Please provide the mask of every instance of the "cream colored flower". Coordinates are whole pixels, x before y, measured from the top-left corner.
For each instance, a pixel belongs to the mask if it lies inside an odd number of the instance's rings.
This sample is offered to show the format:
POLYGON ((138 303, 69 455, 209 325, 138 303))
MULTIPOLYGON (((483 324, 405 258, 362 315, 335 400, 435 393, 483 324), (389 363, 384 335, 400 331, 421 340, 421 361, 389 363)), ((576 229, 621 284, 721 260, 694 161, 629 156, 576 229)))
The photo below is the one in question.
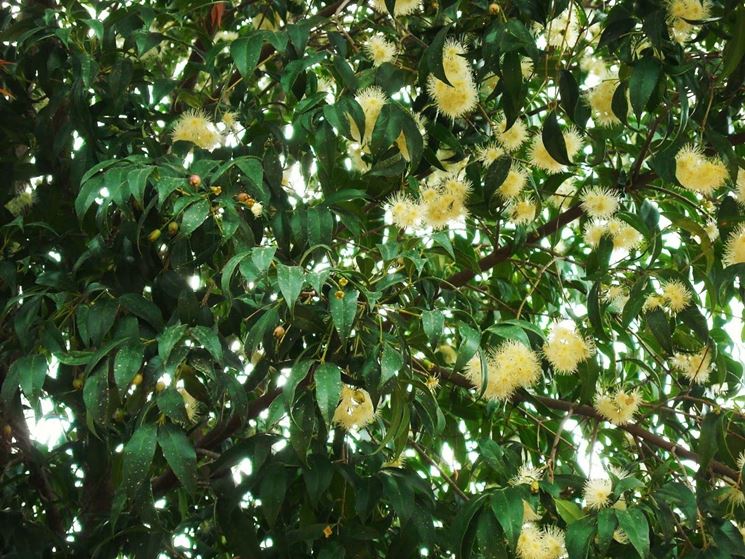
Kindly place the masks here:
POLYGON ((524 463, 519 469, 517 473, 508 483, 513 486, 522 485, 526 485, 531 486, 541 480, 543 475, 543 468, 535 468, 524 463))
POLYGON ((502 198, 506 200, 511 200, 518 196, 522 191, 527 183, 528 177, 527 173, 522 167, 517 164, 513 163, 504 181, 497 190, 497 194, 502 198))
POLYGON ((597 247, 600 243, 601 240, 604 235, 610 234, 606 223, 598 220, 592 220, 585 225, 583 235, 583 239, 590 247, 597 247))
POLYGON ((725 266, 729 266, 742 263, 745 263, 745 224, 741 223, 729 237, 726 242, 723 262, 725 266))
POLYGON ((620 123, 620 120, 613 110, 612 103, 614 95, 620 83, 618 79, 612 78, 607 78, 587 93, 587 99, 592 111, 592 117, 595 123, 599 126, 612 126, 620 123))
POLYGON ((506 153, 496 142, 493 142, 482 146, 478 150, 478 159, 483 163, 484 167, 489 167, 506 153))
POLYGON ((185 412, 188 420, 190 423, 194 423, 198 422, 202 415, 202 405, 200 401, 195 398, 184 388, 179 388, 178 391, 181 394, 184 405, 185 412))
POLYGON ((594 187, 585 191, 581 197, 583 210, 590 216, 596 218, 607 218, 613 215, 618 209, 620 202, 620 198, 607 189, 600 187, 594 187))
MULTIPOLYGON (((556 161, 548 152, 543 142, 541 134, 537 134, 533 139, 530 149, 530 163, 534 166, 547 172, 552 174, 564 171, 566 167, 562 164, 556 161)), ((581 148, 582 144, 581 138, 576 130, 573 128, 563 133, 568 157, 571 162, 574 156, 578 153, 581 148)))
POLYGON ((390 212, 392 221, 398 227, 404 229, 417 227, 420 223, 422 218, 422 210, 419 204, 410 197, 402 192, 398 192, 391 197, 386 206, 386 210, 390 212))
POLYGON ((353 387, 348 385, 343 385, 341 393, 340 400, 333 417, 333 422, 342 427, 347 431, 364 427, 370 424, 374 420, 376 412, 369 393, 365 389, 353 387))
POLYGON ((535 219, 537 211, 537 206, 531 198, 527 197, 515 200, 511 203, 509 208, 510 216, 510 220, 516 225, 530 224, 535 219))
POLYGON ((197 110, 190 110, 180 116, 173 127, 172 136, 173 141, 186 141, 194 144, 203 149, 212 149, 220 143, 221 137, 215 128, 213 123, 207 119, 203 111, 197 110))
POLYGON ((572 48, 577 42, 579 38, 580 27, 577 17, 577 8, 573 6, 565 10, 555 18, 549 21, 546 25, 545 32, 547 46, 563 49, 572 48))
POLYGON ((706 0, 668 0, 668 21, 671 27, 672 36, 677 42, 682 43, 689 39, 695 29, 695 25, 689 22, 696 22, 710 18, 710 2, 706 0))
POLYGON ((641 401, 641 397, 640 392, 636 389, 629 391, 623 389, 619 389, 613 393, 609 393, 601 390, 596 394, 594 404, 595 410, 609 421, 615 425, 623 425, 632 421, 641 401))
POLYGON ((484 397, 491 400, 506 400, 519 388, 526 388, 532 385, 539 379, 541 373, 540 362, 537 355, 529 348, 514 340, 509 340, 500 345, 486 360, 486 378, 482 379, 481 360, 478 355, 471 359, 466 368, 466 376, 480 392, 483 388, 484 397))
POLYGON ((369 38, 364 45, 364 50, 373 63, 373 66, 377 67, 387 62, 392 62, 395 58, 397 53, 397 49, 396 45, 386 39, 384 35, 378 34, 369 38))
POLYGON ((662 284, 662 296, 665 301, 667 307, 671 312, 676 313, 681 311, 689 305, 692 297, 691 293, 681 281, 673 280, 662 284))
POLYGON ((19 192, 5 204, 5 208, 14 216, 18 216, 26 212, 35 202, 36 198, 35 191, 23 189, 19 192))
POLYGON ((375 125, 382 109, 387 101, 387 97, 381 88, 377 86, 370 86, 361 91, 356 95, 355 99, 362 109, 365 117, 365 125, 364 136, 360 137, 360 133, 356 123, 350 116, 349 120, 351 136, 358 142, 364 146, 370 142, 375 125))
POLYGON ((700 149, 691 145, 686 145, 676 155, 676 177, 682 186, 692 191, 706 195, 710 195, 718 188, 723 185, 729 176, 726 167, 719 158, 706 158, 700 149))
POLYGON ((616 310, 620 311, 625 305, 629 298, 628 290, 620 286, 610 286, 605 292, 602 297, 602 300, 607 303, 616 310))
POLYGON ((685 377, 693 383, 702 384, 707 381, 711 371, 711 351, 707 346, 699 352, 694 354, 675 353, 671 360, 671 365, 676 369, 682 372, 685 377))
POLYGON ((263 211, 263 206, 260 202, 256 202, 251 206, 250 210, 254 217, 258 218, 262 215, 263 211))
POLYGON ((594 346, 591 340, 584 338, 576 332, 574 323, 570 321, 563 321, 554 324, 543 347, 543 354, 558 374, 568 374, 575 373, 579 364, 590 358, 594 352, 594 346))
POLYGON ((495 134, 498 142, 509 152, 513 152, 520 148, 527 138, 527 130, 522 120, 517 119, 509 129, 505 129, 507 122, 502 118, 495 123, 495 134))
MULTIPOLYGON (((417 11, 421 5, 421 0, 396 0, 395 2, 393 15, 396 17, 410 15, 417 11)), ((386 5, 385 0, 372 0, 372 5, 373 9, 380 13, 387 14, 388 12, 386 5)))
POLYGON ((595 479, 586 481, 584 489, 584 501, 588 509, 599 509, 607 507, 612 493, 612 482, 608 479, 595 479))

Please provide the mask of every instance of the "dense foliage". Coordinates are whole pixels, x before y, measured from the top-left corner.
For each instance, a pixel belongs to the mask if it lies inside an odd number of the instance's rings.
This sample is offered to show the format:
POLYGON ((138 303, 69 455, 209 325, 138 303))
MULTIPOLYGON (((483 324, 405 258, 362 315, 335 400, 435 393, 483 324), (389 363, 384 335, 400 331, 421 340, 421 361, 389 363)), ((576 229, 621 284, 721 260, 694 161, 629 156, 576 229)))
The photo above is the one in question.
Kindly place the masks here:
POLYGON ((745 57, 745 8, 739 0, 498 0, 118 1, 28 0, 0 4, 0 166, 6 184, 0 192, 0 553, 4 557, 458 557, 542 559, 598 557, 743 557, 745 434, 741 332, 745 275, 745 57))

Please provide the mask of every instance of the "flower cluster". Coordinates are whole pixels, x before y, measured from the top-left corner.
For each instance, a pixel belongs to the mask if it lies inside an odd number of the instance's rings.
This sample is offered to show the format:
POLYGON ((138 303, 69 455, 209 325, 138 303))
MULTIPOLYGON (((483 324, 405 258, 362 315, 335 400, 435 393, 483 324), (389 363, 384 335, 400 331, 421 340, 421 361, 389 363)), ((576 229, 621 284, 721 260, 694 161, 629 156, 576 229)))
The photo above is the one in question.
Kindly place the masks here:
POLYGON ((715 157, 707 158, 699 148, 691 145, 686 145, 675 155, 676 165, 676 177, 682 186, 692 191, 706 195, 710 195, 718 188, 722 186, 728 177, 727 169, 720 159, 715 157))
POLYGON ((661 293, 648 296, 643 306, 643 310, 646 312, 660 308, 668 310, 671 314, 675 314, 683 310, 690 304, 692 297, 691 293, 683 283, 677 280, 671 280, 661 284, 661 293))
POLYGON ((333 417, 333 422, 348 431, 364 427, 370 424, 375 418, 376 412, 369 393, 365 389, 344 385, 341 391, 340 400, 333 417))
POLYGON ((497 190, 498 195, 505 200, 511 200, 517 197, 522 191, 526 185, 528 180, 528 175, 523 167, 517 164, 513 163, 508 173, 503 182, 497 190))
POLYGON ((620 311, 629 299, 629 295, 627 290, 620 286, 609 286, 602 296, 602 301, 607 302, 614 310, 620 311))
POLYGON ((576 372, 578 365, 591 357, 594 352, 594 346, 591 340, 583 338, 576 330, 573 322, 563 321, 553 325, 552 329, 543 347, 543 354, 558 374, 570 374, 576 372))
POLYGON ((708 0, 670 0, 668 4, 668 21, 670 25, 673 39, 680 43, 686 42, 693 33, 695 26, 692 22, 700 21, 709 18, 710 14, 710 4, 708 0))
POLYGON ((597 247, 603 236, 610 235, 613 241, 613 248, 620 250, 631 250, 637 248, 643 242, 643 236, 629 224, 617 218, 612 218, 606 221, 595 219, 589 222, 585 227, 583 237, 586 243, 593 247, 597 247))
POLYGON ((208 119, 203 111, 199 110, 190 110, 180 116, 173 127, 172 136, 173 141, 187 141, 201 148, 210 150, 219 145, 222 139, 214 124, 208 119))
POLYGON ((696 354, 675 353, 671 360, 671 365, 678 370, 691 382, 698 384, 702 384, 707 381, 711 371, 711 351, 707 346, 696 354))
POLYGON ((615 425, 623 425, 629 423, 637 411, 641 400, 640 392, 636 389, 628 391, 623 389, 619 389, 612 393, 601 391, 596 394, 594 401, 594 406, 597 412, 609 421, 615 425))
POLYGON ((492 400, 507 400, 518 388, 526 388, 532 385, 540 378, 541 370, 539 357, 532 349, 515 340, 508 340, 503 343, 492 353, 486 359, 486 374, 484 379, 482 375, 481 357, 477 354, 468 364, 465 373, 467 377, 479 392, 483 392, 485 398, 492 400))
POLYGON ((531 522, 529 522, 523 525, 517 544, 516 552, 520 559, 557 559, 565 554, 565 536, 563 531, 554 525, 548 526, 542 528, 531 522))
POLYGON ((428 75, 427 84, 428 92, 434 101, 439 112, 452 119, 457 118, 469 113, 476 107, 478 100, 478 89, 475 83, 472 71, 465 57, 466 49, 462 44, 449 38, 443 47, 443 67, 448 83, 443 82, 432 74, 428 75))
POLYGON ((390 212, 393 223, 402 229, 415 228, 422 224, 437 229, 442 229, 452 222, 462 218, 468 213, 465 204, 471 188, 470 182, 454 173, 450 173, 438 179, 421 190, 419 201, 402 193, 395 194, 388 202, 387 207, 390 212))

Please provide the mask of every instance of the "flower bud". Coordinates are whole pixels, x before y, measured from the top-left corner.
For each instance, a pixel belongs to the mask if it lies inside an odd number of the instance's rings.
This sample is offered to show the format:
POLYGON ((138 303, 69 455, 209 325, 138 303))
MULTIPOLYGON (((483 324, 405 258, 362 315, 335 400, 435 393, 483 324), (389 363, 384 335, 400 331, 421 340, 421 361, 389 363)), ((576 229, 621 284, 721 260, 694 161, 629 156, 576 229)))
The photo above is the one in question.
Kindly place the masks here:
POLYGON ((202 180, 200 176, 195 174, 192 174, 189 178, 189 185, 193 187, 194 188, 198 188, 202 185, 202 180))
POLYGON ((139 386, 143 381, 143 376, 141 373, 137 373, 132 380, 131 383, 134 386, 139 386))
POLYGON ((282 325, 278 326, 274 329, 273 334, 276 339, 281 339, 285 334, 285 329, 282 325))
POLYGON ((159 229, 153 229, 148 236, 148 240, 151 242, 155 242, 156 241, 160 238, 161 234, 161 230, 159 229))
POLYGON ((168 232, 170 236, 175 236, 178 232, 179 228, 179 224, 177 222, 173 221, 168 224, 168 232))

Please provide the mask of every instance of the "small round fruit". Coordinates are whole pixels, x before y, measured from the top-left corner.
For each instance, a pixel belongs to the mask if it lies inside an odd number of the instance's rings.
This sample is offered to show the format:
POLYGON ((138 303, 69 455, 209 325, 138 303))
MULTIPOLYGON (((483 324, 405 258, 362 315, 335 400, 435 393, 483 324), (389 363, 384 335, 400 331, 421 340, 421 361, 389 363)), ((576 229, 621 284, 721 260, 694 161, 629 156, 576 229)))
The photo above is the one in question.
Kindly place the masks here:
POLYGON ((345 292, 341 290, 339 290, 335 292, 335 297, 340 300, 344 298, 345 294, 345 292))
POLYGON ((339 282, 338 282, 341 287, 345 287, 348 283, 348 280, 345 278, 343 277, 339 279, 339 282))
POLYGON ((160 229, 153 229, 148 236, 148 240, 151 242, 155 242, 156 241, 160 238, 161 234, 162 233, 160 229))
POLYGON ((280 339, 285 335, 285 329, 282 325, 278 326, 274 329, 273 334, 275 338, 280 339))
POLYGON ((137 373, 132 380, 131 383, 134 386, 138 386, 142 383, 144 378, 142 374, 141 373, 137 373))
POLYGON ((192 174, 189 178, 189 183, 191 187, 197 188, 201 186, 202 182, 202 180, 200 176, 195 174, 192 174))
POLYGON ((215 196, 219 196, 222 192, 222 188, 219 186, 212 186, 210 189, 213 195, 215 196))
POLYGON ((165 383, 162 381, 158 381, 155 386, 155 391, 158 392, 158 393, 164 391, 166 387, 165 383))
POLYGON ((175 236, 178 232, 179 228, 179 224, 178 223, 174 221, 175 222, 170 222, 168 225, 168 232, 170 236, 175 236))
POLYGON ((76 377, 73 381, 72 384, 74 389, 76 390, 80 390, 83 388, 84 384, 84 379, 80 377, 76 377))
POLYGON ((500 6, 496 3, 491 3, 489 6, 489 11, 491 15, 498 15, 501 11, 501 10, 500 6))
POLYGON ((236 196, 237 201, 241 203, 247 203, 251 198, 248 194, 244 192, 239 192, 236 196))

